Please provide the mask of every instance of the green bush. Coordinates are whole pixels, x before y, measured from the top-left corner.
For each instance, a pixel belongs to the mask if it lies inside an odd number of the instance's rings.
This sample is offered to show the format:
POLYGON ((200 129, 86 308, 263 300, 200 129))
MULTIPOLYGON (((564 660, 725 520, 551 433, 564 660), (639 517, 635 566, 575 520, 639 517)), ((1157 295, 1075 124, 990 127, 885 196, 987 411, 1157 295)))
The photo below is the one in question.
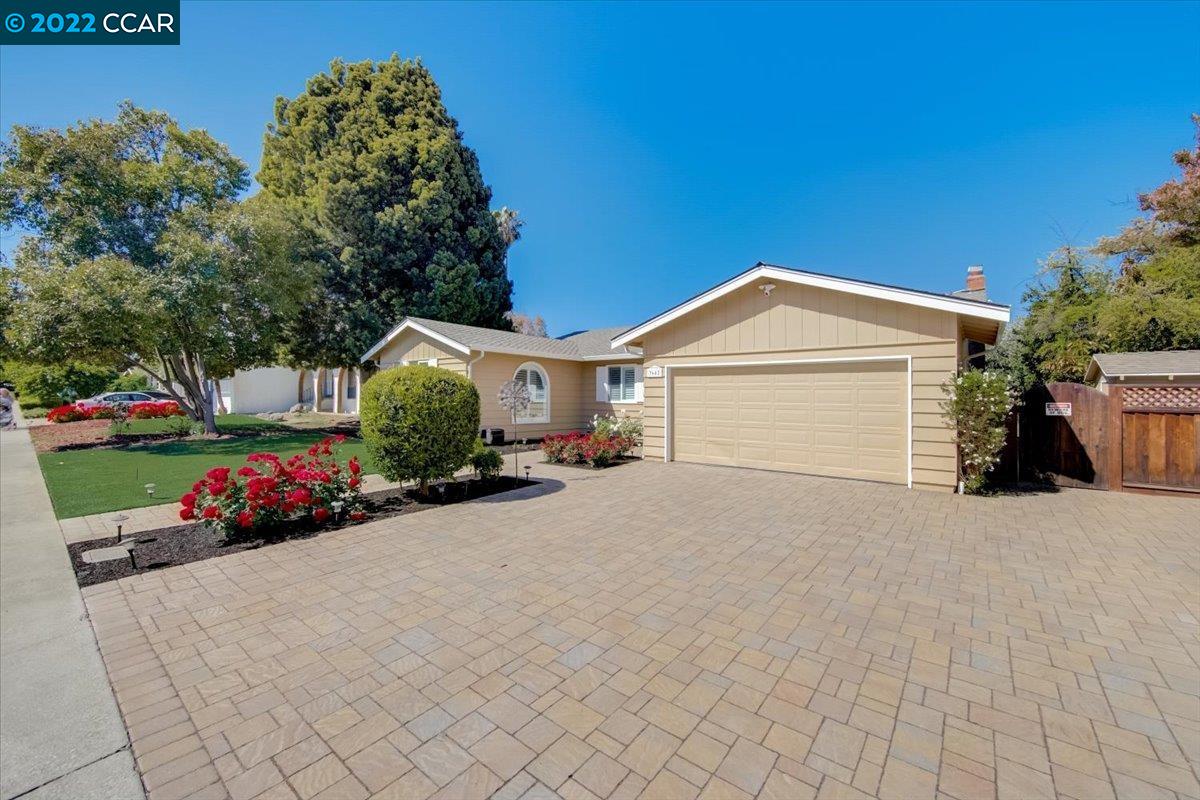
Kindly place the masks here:
POLYGON ((987 473, 998 460, 1006 439, 1006 419, 1014 401, 1005 376, 999 372, 972 369, 943 384, 942 390, 948 396, 941 404, 943 418, 956 432, 956 441, 959 449, 960 477, 965 493, 976 494, 984 488, 987 473))
POLYGON ((416 480, 424 494, 430 481, 449 477, 471 461, 480 426, 480 402, 477 389, 469 379, 445 369, 420 364, 383 370, 370 378, 362 387, 360 412, 361 434, 376 467, 386 479, 396 481, 416 480))
POLYGON ((474 450, 471 457, 471 464, 482 480, 493 480, 498 478, 503 467, 503 457, 499 451, 485 445, 481 439, 476 438, 474 450))
POLYGON ((148 376, 144 373, 133 371, 120 374, 107 385, 106 390, 116 392, 135 392, 148 390, 150 387, 148 376))
POLYGON ((104 391, 117 374, 115 370, 104 366, 79 362, 70 362, 59 365, 47 365, 10 361, 4 364, 4 377, 13 383, 19 394, 23 408, 26 404, 52 407, 81 398, 89 397, 104 391))

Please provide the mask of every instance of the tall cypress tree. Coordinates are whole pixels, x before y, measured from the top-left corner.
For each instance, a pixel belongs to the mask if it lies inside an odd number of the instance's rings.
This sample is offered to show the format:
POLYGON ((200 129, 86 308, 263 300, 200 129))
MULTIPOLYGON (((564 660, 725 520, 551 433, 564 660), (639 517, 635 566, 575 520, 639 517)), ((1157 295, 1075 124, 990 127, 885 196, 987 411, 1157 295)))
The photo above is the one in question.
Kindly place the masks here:
POLYGON ((305 226, 314 258, 327 266, 322 302, 308 309, 290 336, 290 360, 304 366, 356 365, 360 355, 404 315, 424 316, 458 323, 510 329, 504 314, 511 310, 511 282, 507 277, 504 240, 490 211, 491 189, 483 182, 476 154, 464 142, 456 121, 448 114, 433 76, 420 62, 393 57, 385 62, 331 63, 329 72, 312 77, 298 98, 277 98, 274 119, 265 136, 262 166, 257 177, 267 198, 286 207, 305 226))

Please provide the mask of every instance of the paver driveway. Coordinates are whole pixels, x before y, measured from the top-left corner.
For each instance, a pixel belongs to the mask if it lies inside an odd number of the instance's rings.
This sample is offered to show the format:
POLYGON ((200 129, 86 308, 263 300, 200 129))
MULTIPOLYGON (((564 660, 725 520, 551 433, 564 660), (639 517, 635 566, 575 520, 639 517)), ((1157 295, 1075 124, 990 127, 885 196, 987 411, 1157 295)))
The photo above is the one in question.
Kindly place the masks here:
POLYGON ((1189 500, 1073 491, 1011 498, 967 499, 880 485, 689 465, 639 463, 600 474, 542 467, 541 473, 570 478, 545 495, 445 508, 87 589, 86 597, 150 797, 467 797, 833 798, 1164 798, 1200 796, 1199 504, 1189 500))

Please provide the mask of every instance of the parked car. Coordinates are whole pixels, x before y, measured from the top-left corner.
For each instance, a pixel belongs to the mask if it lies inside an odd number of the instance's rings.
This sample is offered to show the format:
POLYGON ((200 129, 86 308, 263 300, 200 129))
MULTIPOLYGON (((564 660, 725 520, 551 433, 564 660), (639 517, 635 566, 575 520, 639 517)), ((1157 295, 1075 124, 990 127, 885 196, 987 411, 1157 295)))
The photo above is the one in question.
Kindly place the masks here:
POLYGON ((75 405, 86 408, 102 405, 125 406, 137 402, 172 400, 171 396, 162 392, 146 390, 144 391, 122 392, 105 392, 89 398, 78 400, 75 405))

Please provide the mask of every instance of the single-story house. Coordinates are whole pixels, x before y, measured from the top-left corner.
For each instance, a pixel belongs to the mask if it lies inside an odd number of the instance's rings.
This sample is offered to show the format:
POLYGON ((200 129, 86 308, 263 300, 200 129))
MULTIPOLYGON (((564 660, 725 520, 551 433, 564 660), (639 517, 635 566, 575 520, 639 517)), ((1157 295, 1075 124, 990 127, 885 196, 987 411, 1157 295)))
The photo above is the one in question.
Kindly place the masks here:
POLYGON ((1200 386, 1200 350, 1181 351, 1149 351, 1094 354, 1085 373, 1085 383, 1094 386, 1107 394, 1112 386, 1164 387, 1177 386, 1200 386))
POLYGON ((1009 307, 987 301, 983 270, 973 266, 964 293, 927 292, 761 263, 631 328, 601 329, 550 339, 411 317, 403 320, 364 355, 362 361, 380 367, 421 362, 455 370, 473 379, 481 393, 484 427, 503 427, 510 439, 583 429, 595 413, 640 414, 645 421, 644 458, 749 467, 875 480, 952 492, 957 482, 957 453, 952 431, 940 415, 941 386, 987 346, 995 343, 1009 318, 1009 307), (513 379, 525 381, 535 402, 515 426, 495 400, 501 383, 513 379))
POLYGON ((612 337, 626 330, 627 326, 583 331, 557 338, 534 336, 407 316, 364 354, 361 360, 380 368, 418 363, 441 367, 466 375, 477 385, 481 400, 481 427, 504 429, 506 439, 540 438, 546 435, 585 429, 595 415, 640 415, 643 402, 643 381, 640 348, 611 344, 612 337), (514 420, 498 403, 500 385, 513 379, 527 384, 532 402, 523 415, 514 420))

